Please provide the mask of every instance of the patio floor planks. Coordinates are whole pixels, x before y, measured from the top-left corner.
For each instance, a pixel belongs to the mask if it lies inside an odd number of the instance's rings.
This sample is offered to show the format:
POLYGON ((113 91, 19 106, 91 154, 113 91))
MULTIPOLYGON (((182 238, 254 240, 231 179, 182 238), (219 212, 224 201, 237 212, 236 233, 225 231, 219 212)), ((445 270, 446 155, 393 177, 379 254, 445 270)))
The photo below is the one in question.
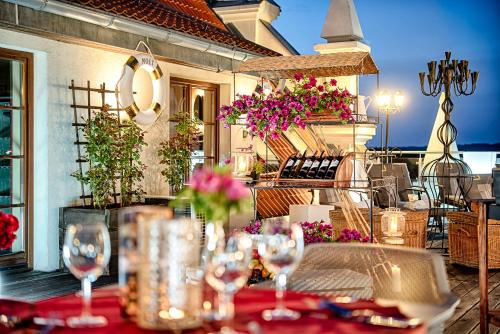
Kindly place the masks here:
MULTIPOLYGON (((32 271, 6 274, 0 272, 0 296, 7 297, 31 301, 35 301, 63 295, 79 291, 81 287, 80 281, 75 278, 70 273, 57 271, 55 272, 46 272, 32 271)), ((112 284, 117 282, 117 276, 103 276, 91 285, 94 287, 98 287, 112 284)))
MULTIPOLYGON (((450 287, 455 294, 462 300, 456 310, 455 314, 446 322, 444 334, 453 334, 479 333, 479 293, 478 270, 461 266, 447 264, 447 269, 450 283, 450 287)), ((500 307, 500 271, 496 270, 491 270, 489 274, 489 296, 490 308, 500 307)), ((500 329, 490 325, 490 334, 500 334, 500 329)), ((448 264, 448 259, 446 256, 445 260, 448 264)))

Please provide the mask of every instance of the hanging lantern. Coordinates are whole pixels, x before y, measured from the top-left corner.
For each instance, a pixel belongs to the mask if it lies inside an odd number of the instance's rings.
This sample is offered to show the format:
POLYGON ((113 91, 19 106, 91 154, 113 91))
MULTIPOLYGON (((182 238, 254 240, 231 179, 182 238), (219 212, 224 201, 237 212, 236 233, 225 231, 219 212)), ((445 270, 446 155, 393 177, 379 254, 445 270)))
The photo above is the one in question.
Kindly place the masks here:
POLYGON ((233 170, 233 174, 237 177, 244 177, 249 175, 252 171, 254 163, 254 156, 252 151, 245 151, 241 150, 241 151, 233 153, 234 159, 233 170))
POLYGON ((405 230, 405 213, 401 212, 399 208, 389 208, 384 211, 381 219, 383 239, 383 242, 389 244, 400 245, 404 244, 404 240, 402 237, 405 230))

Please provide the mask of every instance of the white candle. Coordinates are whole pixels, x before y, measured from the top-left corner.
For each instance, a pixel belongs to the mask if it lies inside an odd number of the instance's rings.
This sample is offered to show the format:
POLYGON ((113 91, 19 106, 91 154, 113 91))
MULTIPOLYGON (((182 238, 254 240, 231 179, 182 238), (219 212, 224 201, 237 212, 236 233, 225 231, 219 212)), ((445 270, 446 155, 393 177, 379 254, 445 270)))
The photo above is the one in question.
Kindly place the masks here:
POLYGON ((389 234, 394 235, 392 234, 396 234, 398 231, 398 216, 394 215, 391 215, 389 219, 389 234))
POLYGON ((393 291, 398 293, 402 291, 401 276, 401 269, 400 267, 396 265, 392 265, 391 267, 392 277, 392 289, 393 291))

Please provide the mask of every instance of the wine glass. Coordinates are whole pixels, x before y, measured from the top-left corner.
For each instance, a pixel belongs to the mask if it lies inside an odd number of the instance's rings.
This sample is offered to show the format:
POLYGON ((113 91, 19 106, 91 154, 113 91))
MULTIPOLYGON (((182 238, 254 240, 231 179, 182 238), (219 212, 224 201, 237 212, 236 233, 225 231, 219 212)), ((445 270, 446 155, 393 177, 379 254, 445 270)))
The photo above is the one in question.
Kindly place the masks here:
POLYGON ((66 266, 72 274, 82 282, 82 298, 83 304, 81 316, 71 317, 66 320, 69 327, 77 328, 86 327, 101 327, 107 325, 107 321, 105 317, 101 316, 93 316, 91 313, 91 283, 95 281, 102 273, 109 261, 110 255, 110 237, 106 226, 102 223, 88 223, 84 224, 72 224, 67 227, 63 249, 63 259, 66 266))
POLYGON ((208 284, 214 288, 218 293, 218 302, 219 306, 218 313, 218 318, 222 320, 226 323, 221 329, 219 333, 229 334, 230 333, 236 333, 231 327, 227 325, 234 317, 234 294, 245 285, 250 274, 250 270, 249 266, 252 258, 252 241, 245 233, 237 232, 230 235, 224 246, 218 243, 207 262, 205 278, 208 284))
POLYGON ((300 318, 300 313, 286 308, 284 302, 287 280, 287 275, 293 272, 303 256, 304 244, 302 226, 298 223, 289 223, 282 221, 270 220, 263 223, 263 238, 258 247, 258 251, 266 268, 275 274, 276 290, 276 308, 272 310, 264 310, 262 313, 262 318, 268 321, 273 320, 295 320, 300 318))

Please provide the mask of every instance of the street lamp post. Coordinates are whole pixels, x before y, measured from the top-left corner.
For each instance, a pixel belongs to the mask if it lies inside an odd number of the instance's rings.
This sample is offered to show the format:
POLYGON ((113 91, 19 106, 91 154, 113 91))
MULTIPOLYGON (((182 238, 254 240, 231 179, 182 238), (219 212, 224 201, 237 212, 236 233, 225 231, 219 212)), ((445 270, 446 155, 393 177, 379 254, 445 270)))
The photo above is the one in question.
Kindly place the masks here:
POLYGON ((376 99, 378 107, 380 111, 385 113, 386 117, 385 141, 384 150, 385 151, 382 157, 385 157, 387 164, 389 161, 389 146, 388 148, 389 137, 390 114, 394 114, 400 111, 402 106, 404 103, 404 95, 399 91, 397 91, 393 94, 384 90, 377 94, 376 99))

